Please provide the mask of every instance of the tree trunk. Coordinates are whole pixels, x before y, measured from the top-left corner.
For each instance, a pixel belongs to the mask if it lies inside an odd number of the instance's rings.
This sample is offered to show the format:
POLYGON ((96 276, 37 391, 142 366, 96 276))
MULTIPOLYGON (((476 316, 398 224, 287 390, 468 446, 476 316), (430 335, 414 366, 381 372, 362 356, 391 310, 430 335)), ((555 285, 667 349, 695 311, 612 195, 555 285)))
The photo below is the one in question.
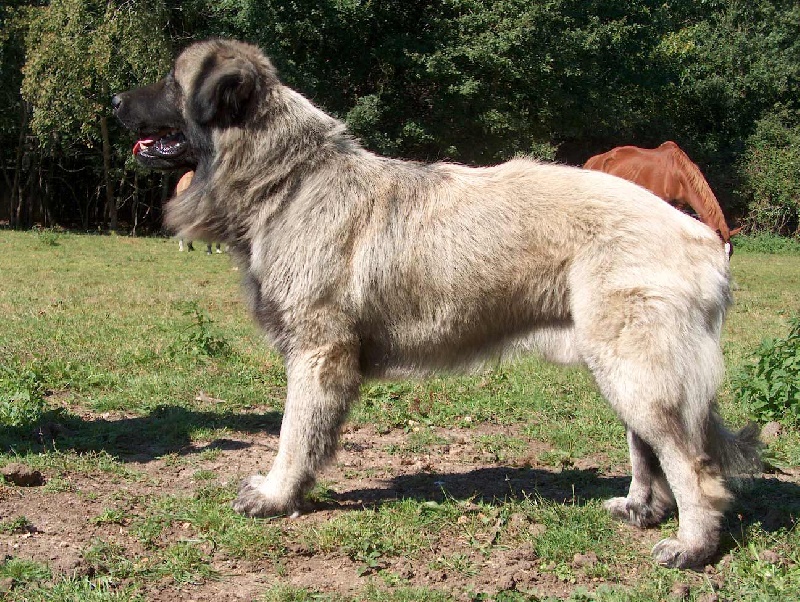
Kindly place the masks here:
POLYGON ((33 159, 31 158, 31 165, 28 166, 27 173, 27 180, 24 186, 20 184, 18 195, 18 203, 15 217, 16 227, 20 229, 30 227, 32 224, 34 208, 34 186, 36 179, 37 170, 33 164, 33 159))
POLYGON ((22 164, 28 120, 28 107, 26 102, 21 104, 22 111, 18 144, 15 160, 14 174, 11 191, 9 215, 10 225, 13 228, 18 227, 18 214, 21 207, 20 193, 22 164))
POLYGON ((109 230, 117 232, 117 210, 116 201, 110 175, 111 163, 111 147, 108 129, 107 117, 101 116, 100 122, 102 141, 103 167, 106 202, 106 213, 109 219, 109 230))
POLYGON ((37 181, 36 185, 37 191, 39 210, 39 218, 41 219, 42 227, 46 228, 52 226, 50 215, 50 206, 49 191, 46 162, 46 156, 42 153, 40 153, 37 169, 37 181))
POLYGON ((50 228, 55 225, 55 223, 52 209, 53 195, 53 179, 55 168, 55 156, 51 153, 48 158, 49 159, 45 184, 45 191, 43 197, 45 199, 44 208, 46 215, 46 220, 50 228))

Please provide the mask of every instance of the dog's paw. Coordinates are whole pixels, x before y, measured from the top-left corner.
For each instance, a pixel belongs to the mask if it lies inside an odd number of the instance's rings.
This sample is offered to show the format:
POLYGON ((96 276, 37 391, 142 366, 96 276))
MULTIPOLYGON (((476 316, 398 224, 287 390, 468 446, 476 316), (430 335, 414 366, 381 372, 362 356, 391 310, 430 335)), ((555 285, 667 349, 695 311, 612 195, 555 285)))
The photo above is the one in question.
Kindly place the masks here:
POLYGON ((290 496, 277 496, 268 494, 269 488, 267 477, 255 475, 246 479, 241 483, 237 497, 232 503, 233 510, 249 517, 259 517, 263 518, 287 515, 294 518, 300 515, 302 511, 301 499, 295 499, 290 496))
POLYGON ((615 518, 629 523, 629 513, 627 507, 627 497, 615 497, 607 500, 603 503, 603 506, 610 515, 615 518))
POLYGON ((627 497, 615 497, 604 502, 604 508, 609 512, 612 517, 637 527, 642 528, 646 528, 655 525, 660 521, 660 517, 647 505, 638 503, 627 497))
POLYGON ((681 569, 702 567, 713 553, 713 548, 711 549, 705 546, 692 546, 687 544, 676 538, 666 538, 658 542, 654 547, 652 551, 652 555, 655 561, 664 566, 670 568, 679 568, 681 569))

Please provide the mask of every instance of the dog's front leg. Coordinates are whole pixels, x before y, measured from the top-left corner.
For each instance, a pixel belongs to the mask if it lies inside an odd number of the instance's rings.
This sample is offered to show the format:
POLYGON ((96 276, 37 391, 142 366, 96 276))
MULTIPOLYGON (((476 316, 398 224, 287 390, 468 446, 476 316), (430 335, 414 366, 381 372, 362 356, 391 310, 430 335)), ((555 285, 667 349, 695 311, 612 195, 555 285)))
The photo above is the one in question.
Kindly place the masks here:
POLYGON ((333 458, 337 447, 339 430, 352 400, 357 396, 361 379, 358 367, 358 354, 356 346, 344 343, 335 343, 294 354, 287 361, 287 398, 281 430, 278 453, 268 476, 254 475, 243 482, 233 506, 236 511, 252 517, 264 517, 285 514, 296 516, 301 512, 305 495, 314 484, 317 471, 333 458))

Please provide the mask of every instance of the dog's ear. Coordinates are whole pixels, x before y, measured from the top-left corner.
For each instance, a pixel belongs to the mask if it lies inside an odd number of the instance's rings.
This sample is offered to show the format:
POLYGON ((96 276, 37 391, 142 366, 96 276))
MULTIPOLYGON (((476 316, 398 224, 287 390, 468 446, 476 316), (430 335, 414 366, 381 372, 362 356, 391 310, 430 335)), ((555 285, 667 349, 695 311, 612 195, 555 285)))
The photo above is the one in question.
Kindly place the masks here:
POLYGON ((236 124, 242 118, 255 87, 257 74, 255 68, 250 61, 240 57, 221 58, 214 56, 200 72, 187 106, 189 117, 200 124, 224 126, 236 124))

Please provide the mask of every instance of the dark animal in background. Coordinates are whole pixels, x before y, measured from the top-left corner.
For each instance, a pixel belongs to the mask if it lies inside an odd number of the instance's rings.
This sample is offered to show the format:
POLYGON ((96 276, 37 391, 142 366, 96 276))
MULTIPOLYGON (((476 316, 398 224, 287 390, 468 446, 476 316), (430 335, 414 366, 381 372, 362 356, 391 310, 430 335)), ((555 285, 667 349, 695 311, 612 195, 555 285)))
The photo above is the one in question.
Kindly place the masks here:
POLYGON ((196 170, 191 186, 166 205, 166 223, 182 236, 225 241, 239 266, 251 312, 286 359, 287 395, 278 451, 268 475, 246 478, 233 507, 250 517, 300 513, 318 472, 334 457, 340 428, 364 378, 421 375, 443 370, 480 368, 489 360, 535 351, 556 362, 587 364, 600 390, 627 427, 633 474, 629 495, 607 501, 610 513, 640 527, 655 525, 677 504, 681 522, 676 536, 661 540, 652 551, 658 562, 679 568, 704 563, 717 549, 721 517, 730 497, 723 474, 752 466, 757 460, 750 430, 736 435, 726 430, 714 411, 715 392, 724 372, 719 336, 730 298, 728 261, 714 232, 642 188, 603 173, 519 158, 496 167, 472 168, 448 163, 424 164, 380 157, 362 148, 339 122, 281 83, 273 66, 257 47, 234 41, 212 40, 191 45, 178 58, 172 71, 158 83, 115 96, 112 104, 121 122, 151 143, 138 145, 137 160, 152 167, 196 170))
POLYGON ((675 142, 668 141, 653 149, 646 149, 633 146, 622 146, 592 157, 584 164, 584 168, 602 171, 625 179, 642 186, 681 210, 692 209, 699 219, 717 233, 725 245, 726 251, 730 257, 733 251, 731 237, 738 233, 740 229, 730 230, 716 197, 698 167, 675 142))
MULTIPOLYGON (((183 238, 179 238, 179 251, 183 252, 184 250, 189 251, 195 251, 192 240, 185 241, 183 238)), ((211 255, 213 252, 211 243, 206 243, 206 254, 211 255)), ((217 253, 222 253, 221 244, 216 242, 215 247, 217 253)))

